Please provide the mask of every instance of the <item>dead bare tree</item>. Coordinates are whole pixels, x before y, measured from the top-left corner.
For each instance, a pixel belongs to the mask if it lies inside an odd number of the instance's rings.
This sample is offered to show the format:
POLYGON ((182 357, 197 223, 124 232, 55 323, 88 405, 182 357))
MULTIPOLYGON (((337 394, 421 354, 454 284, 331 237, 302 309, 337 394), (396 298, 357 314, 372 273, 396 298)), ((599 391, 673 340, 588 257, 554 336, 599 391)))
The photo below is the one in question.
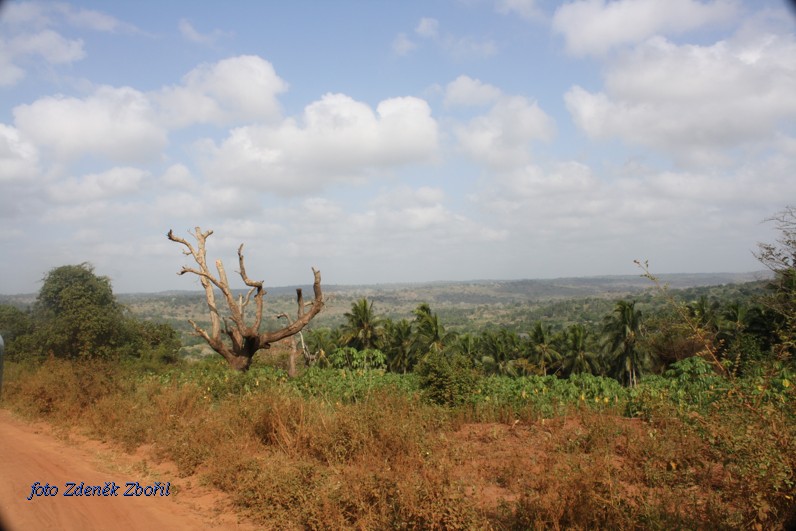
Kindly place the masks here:
POLYGON ((203 287, 210 314, 211 328, 209 332, 197 325, 193 320, 189 320, 197 335, 201 337, 236 370, 245 371, 250 367, 254 354, 261 349, 268 349, 272 343, 297 334, 319 313, 324 305, 320 272, 312 268, 314 276, 314 300, 305 304, 301 288, 297 289, 297 318, 286 326, 275 331, 260 333, 263 316, 263 299, 266 292, 261 281, 253 281, 247 275, 244 264, 243 243, 238 249, 240 275, 245 285, 250 288, 246 296, 240 295, 236 301, 230 287, 222 261, 216 259, 217 278, 209 269, 206 259, 206 239, 213 234, 212 229, 204 232, 196 226, 194 234, 197 241, 197 248, 184 239, 176 236, 171 229, 167 235, 168 239, 183 245, 186 249, 182 252, 187 256, 192 256, 199 269, 184 266, 178 274, 192 273, 198 276, 203 287), (221 292, 229 311, 229 315, 222 318, 215 300, 215 288, 221 292), (255 303, 254 320, 251 325, 246 325, 246 308, 252 299, 255 303), (230 341, 223 341, 222 331, 230 341))

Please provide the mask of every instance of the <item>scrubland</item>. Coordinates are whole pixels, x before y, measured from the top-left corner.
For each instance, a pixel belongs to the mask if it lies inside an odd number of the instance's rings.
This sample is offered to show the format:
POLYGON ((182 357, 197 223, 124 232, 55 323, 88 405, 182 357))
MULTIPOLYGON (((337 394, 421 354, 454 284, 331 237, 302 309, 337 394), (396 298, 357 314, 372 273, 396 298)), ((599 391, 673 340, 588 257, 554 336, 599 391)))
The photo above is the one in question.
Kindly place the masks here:
POLYGON ((510 377, 454 374, 450 406, 433 399, 434 377, 371 370, 307 369, 297 378, 288 380, 276 353, 257 360, 248 373, 230 372, 219 358, 192 364, 161 365, 131 360, 58 360, 7 363, 3 405, 24 416, 44 420, 114 444, 127 451, 146 449, 146 459, 176 464, 175 485, 194 480, 227 493, 236 509, 266 529, 738 529, 790 529, 796 522, 796 394, 788 372, 771 365, 736 378, 719 377, 698 357, 675 363, 665 375, 646 377, 634 388, 621 387, 615 380, 588 375, 510 377))

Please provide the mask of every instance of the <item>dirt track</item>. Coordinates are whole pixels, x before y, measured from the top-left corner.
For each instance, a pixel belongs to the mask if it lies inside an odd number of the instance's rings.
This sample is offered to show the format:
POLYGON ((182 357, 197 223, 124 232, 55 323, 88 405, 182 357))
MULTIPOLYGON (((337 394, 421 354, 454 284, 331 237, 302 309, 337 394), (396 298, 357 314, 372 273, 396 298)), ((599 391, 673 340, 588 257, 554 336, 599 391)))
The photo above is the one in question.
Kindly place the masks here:
POLYGON ((117 528, 130 529, 195 529, 246 528, 250 526, 239 526, 235 515, 215 513, 218 496, 185 487, 189 481, 160 476, 162 482, 171 481, 170 496, 124 497, 125 483, 138 481, 142 486, 152 484, 153 477, 134 471, 135 459, 130 456, 116 454, 100 443, 94 441, 78 440, 74 437, 62 440, 53 436, 47 426, 40 424, 29 424, 14 417, 9 411, 0 409, 0 528, 13 530, 44 529, 83 530, 117 528), (104 486, 109 481, 121 486, 116 495, 105 497, 63 496, 67 489, 67 482, 104 486), (28 498, 31 494, 31 485, 38 481, 43 485, 47 483, 59 487, 57 496, 28 498), (180 493, 175 495, 175 479, 180 493))

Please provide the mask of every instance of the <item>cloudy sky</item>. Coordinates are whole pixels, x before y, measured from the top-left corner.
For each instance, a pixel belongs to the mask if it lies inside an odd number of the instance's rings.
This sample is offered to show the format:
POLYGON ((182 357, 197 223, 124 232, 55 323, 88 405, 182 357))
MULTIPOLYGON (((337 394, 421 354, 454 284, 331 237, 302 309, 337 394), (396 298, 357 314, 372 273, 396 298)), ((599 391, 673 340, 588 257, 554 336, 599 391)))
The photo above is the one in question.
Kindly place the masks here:
POLYGON ((776 232, 763 221, 796 199, 796 17, 783 0, 478 0, 235 2, 11 1, 0 7, 0 294, 36 292, 46 271, 61 265, 89 262, 122 293, 198 288, 196 280, 175 275, 189 261, 165 235, 169 229, 186 238, 196 225, 216 231, 208 241, 208 259, 223 258, 230 272, 237 269, 235 249, 245 242, 248 275, 271 285, 311 284, 311 265, 321 269, 325 284, 379 283, 443 280, 538 278, 637 273, 633 259, 648 259, 653 272, 736 272, 762 269, 752 254, 757 242, 774 240, 776 232))

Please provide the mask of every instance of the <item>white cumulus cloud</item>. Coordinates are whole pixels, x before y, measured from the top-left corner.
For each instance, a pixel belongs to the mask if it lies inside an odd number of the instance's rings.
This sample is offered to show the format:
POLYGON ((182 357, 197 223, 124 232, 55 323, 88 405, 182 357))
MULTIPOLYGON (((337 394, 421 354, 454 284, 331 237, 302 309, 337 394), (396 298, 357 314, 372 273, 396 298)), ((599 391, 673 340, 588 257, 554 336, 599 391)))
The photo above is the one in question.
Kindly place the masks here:
POLYGON ((604 90, 592 93, 576 85, 565 94, 565 102, 576 124, 592 138, 618 137, 629 143, 642 145, 665 152, 683 164, 720 164, 732 148, 774 139, 780 129, 796 117, 796 101, 792 96, 796 91, 796 43, 792 35, 762 33, 753 38, 717 42, 712 45, 676 45, 661 37, 651 38, 606 69, 604 90))
POLYGON ((492 85, 484 83, 477 79, 470 78, 469 76, 463 75, 458 77, 446 86, 444 96, 444 102, 446 106, 480 106, 489 104, 495 102, 502 94, 500 89, 492 85))
POLYGON ((730 21, 739 14, 737 2, 730 0, 716 0, 705 2, 694 0, 578 0, 558 7, 553 18, 553 29, 564 37, 567 50, 574 55, 601 55, 618 46, 640 42, 655 35, 678 34, 708 25, 730 21))
POLYGON ((527 163, 530 157, 529 146, 533 140, 550 140, 555 132, 555 125, 551 117, 544 112, 537 104, 521 96, 502 96, 486 114, 478 116, 467 123, 458 125, 454 131, 461 148, 471 157, 481 163, 500 168, 513 167, 527 163))
POLYGON ((21 137, 19 131, 15 128, 0 123, 0 182, 25 181, 31 179, 36 176, 39 170, 38 163, 38 153, 35 146, 21 137))
POLYGON ((172 126, 181 127, 197 123, 209 123, 219 125, 228 125, 232 123, 251 123, 278 119, 281 113, 278 95, 287 90, 288 84, 277 75, 271 63, 257 56, 243 55, 222 60, 216 63, 200 65, 184 76, 180 85, 167 87, 153 94, 152 98, 157 102, 165 121, 172 126))
POLYGON ((437 125, 426 101, 413 97, 392 98, 380 102, 375 111, 368 105, 341 94, 328 94, 306 107, 300 120, 290 118, 275 126, 261 125, 237 128, 218 146, 211 142, 209 159, 205 164, 205 171, 213 180, 231 180, 256 186, 260 189, 285 194, 300 194, 336 180, 360 180, 369 172, 428 160, 436 154, 438 141, 437 125))
POLYGON ((106 157, 112 161, 131 162, 152 159, 160 154, 167 143, 166 131, 157 124, 155 115, 148 99, 144 94, 132 88, 101 86, 86 98, 55 96, 41 98, 30 104, 20 105, 13 109, 16 127, 37 146, 50 151, 58 158, 72 159, 88 154, 106 157))

